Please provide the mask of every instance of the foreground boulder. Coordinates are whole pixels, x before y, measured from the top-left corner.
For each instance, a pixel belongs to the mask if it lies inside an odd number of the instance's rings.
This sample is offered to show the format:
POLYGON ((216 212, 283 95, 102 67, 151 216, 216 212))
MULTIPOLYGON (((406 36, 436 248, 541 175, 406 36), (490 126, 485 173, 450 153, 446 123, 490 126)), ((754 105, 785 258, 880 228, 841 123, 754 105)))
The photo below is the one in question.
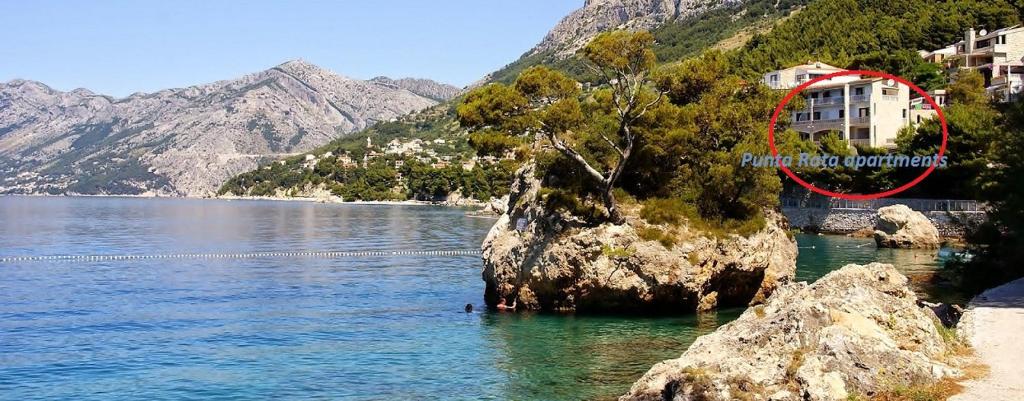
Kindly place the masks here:
POLYGON ((698 338, 680 358, 655 364, 620 400, 806 400, 813 401, 865 399, 891 389, 933 383, 943 378, 957 376, 959 371, 945 362, 951 347, 940 335, 931 310, 917 305, 917 297, 908 286, 908 279, 890 265, 874 263, 866 266, 849 265, 830 273, 813 284, 793 283, 780 287, 765 304, 748 309, 736 320, 719 328, 714 333, 698 338))
POLYGON ((894 205, 878 209, 878 218, 874 232, 874 236, 877 246, 881 248, 895 248, 934 249, 939 247, 940 243, 939 232, 929 219, 921 213, 913 210, 904 205, 894 205))
POLYGON ((659 242, 642 240, 637 231, 646 224, 630 217, 623 225, 604 224, 594 227, 581 226, 567 220, 565 216, 545 210, 539 196, 540 184, 535 178, 531 163, 517 173, 508 202, 508 209, 492 228, 483 244, 485 301, 493 307, 501 297, 531 310, 610 312, 624 311, 683 313, 729 305, 746 305, 766 298, 780 283, 789 282, 795 273, 796 243, 788 234, 788 225, 780 214, 769 211, 766 228, 748 237, 717 238, 698 232, 685 231, 680 242, 668 247, 659 242))

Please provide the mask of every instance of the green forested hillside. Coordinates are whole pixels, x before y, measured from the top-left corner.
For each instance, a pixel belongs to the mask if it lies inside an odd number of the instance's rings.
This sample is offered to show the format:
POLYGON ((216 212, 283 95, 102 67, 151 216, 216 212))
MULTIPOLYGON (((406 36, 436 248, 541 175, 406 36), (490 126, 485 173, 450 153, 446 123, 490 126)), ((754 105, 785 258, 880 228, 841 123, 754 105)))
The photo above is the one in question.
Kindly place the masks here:
POLYGON ((734 66, 742 73, 757 75, 768 71, 815 60, 843 67, 858 67, 883 69, 896 75, 909 75, 914 65, 921 62, 920 57, 912 57, 917 50, 935 50, 960 40, 967 29, 972 27, 994 29, 1015 25, 1020 21, 1015 7, 1001 0, 821 0, 815 2, 797 15, 767 33, 754 36, 734 57, 734 66))

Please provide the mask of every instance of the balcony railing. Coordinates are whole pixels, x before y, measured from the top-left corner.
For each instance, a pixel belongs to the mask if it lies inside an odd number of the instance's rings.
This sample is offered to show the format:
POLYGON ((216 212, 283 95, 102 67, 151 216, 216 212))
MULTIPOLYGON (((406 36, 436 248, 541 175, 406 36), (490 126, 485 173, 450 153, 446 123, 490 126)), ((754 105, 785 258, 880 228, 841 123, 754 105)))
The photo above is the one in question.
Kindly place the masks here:
POLYGON ((798 131, 807 132, 816 132, 826 130, 843 130, 843 119, 825 119, 821 120, 803 121, 793 122, 791 127, 798 131))
POLYGON ((823 97, 825 98, 812 99, 808 99, 809 105, 812 100, 815 105, 823 105, 840 104, 844 104, 844 97, 823 97))
POLYGON ((881 98, 882 101, 898 101, 899 99, 899 97, 895 95, 882 95, 881 98))
POLYGON ((860 103, 869 102, 870 100, 870 95, 854 95, 850 96, 850 99, 851 103, 860 103))
POLYGON ((852 145, 870 146, 870 139, 850 139, 849 142, 852 145))

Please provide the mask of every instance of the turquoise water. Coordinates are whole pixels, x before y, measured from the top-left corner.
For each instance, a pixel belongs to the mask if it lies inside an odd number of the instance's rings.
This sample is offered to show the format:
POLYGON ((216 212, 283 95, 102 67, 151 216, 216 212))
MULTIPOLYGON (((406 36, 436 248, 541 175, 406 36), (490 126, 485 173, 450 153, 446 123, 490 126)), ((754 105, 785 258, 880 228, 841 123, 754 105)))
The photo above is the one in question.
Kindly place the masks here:
MULTIPOLYGON (((462 312, 465 303, 482 304, 479 258, 471 256, 393 256, 334 258, 244 258, 0 263, 0 400, 181 400, 329 399, 562 400, 613 399, 657 361, 678 356, 695 338, 738 316, 738 309, 698 317, 650 318, 462 312)), ((466 217, 463 210, 429 207, 389 207, 315 204, 311 203, 98 198, 34 198, 0 197, 0 255, 235 253, 286 251, 406 251, 476 248, 494 220, 466 217)), ((934 255, 878 252, 871 247, 851 248, 867 241, 836 237, 801 236, 800 278, 812 279, 845 262, 864 262, 873 258, 903 261, 931 258, 910 269, 934 269, 934 255)))

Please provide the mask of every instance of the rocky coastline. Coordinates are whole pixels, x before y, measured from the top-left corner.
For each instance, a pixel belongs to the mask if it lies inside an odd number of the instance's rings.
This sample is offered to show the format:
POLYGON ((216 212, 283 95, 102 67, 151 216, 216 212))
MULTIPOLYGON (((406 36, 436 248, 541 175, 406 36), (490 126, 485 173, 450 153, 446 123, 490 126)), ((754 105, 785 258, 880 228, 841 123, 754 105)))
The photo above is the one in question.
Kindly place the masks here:
POLYGON ((619 401, 688 400, 792 400, 831 401, 872 399, 897 389, 926 388, 963 377, 967 358, 952 329, 942 325, 930 307, 921 304, 909 286, 908 280, 891 265, 874 263, 867 265, 848 265, 810 284, 801 282, 782 285, 764 304, 748 309, 736 320, 697 340, 681 357, 655 364, 619 401))

